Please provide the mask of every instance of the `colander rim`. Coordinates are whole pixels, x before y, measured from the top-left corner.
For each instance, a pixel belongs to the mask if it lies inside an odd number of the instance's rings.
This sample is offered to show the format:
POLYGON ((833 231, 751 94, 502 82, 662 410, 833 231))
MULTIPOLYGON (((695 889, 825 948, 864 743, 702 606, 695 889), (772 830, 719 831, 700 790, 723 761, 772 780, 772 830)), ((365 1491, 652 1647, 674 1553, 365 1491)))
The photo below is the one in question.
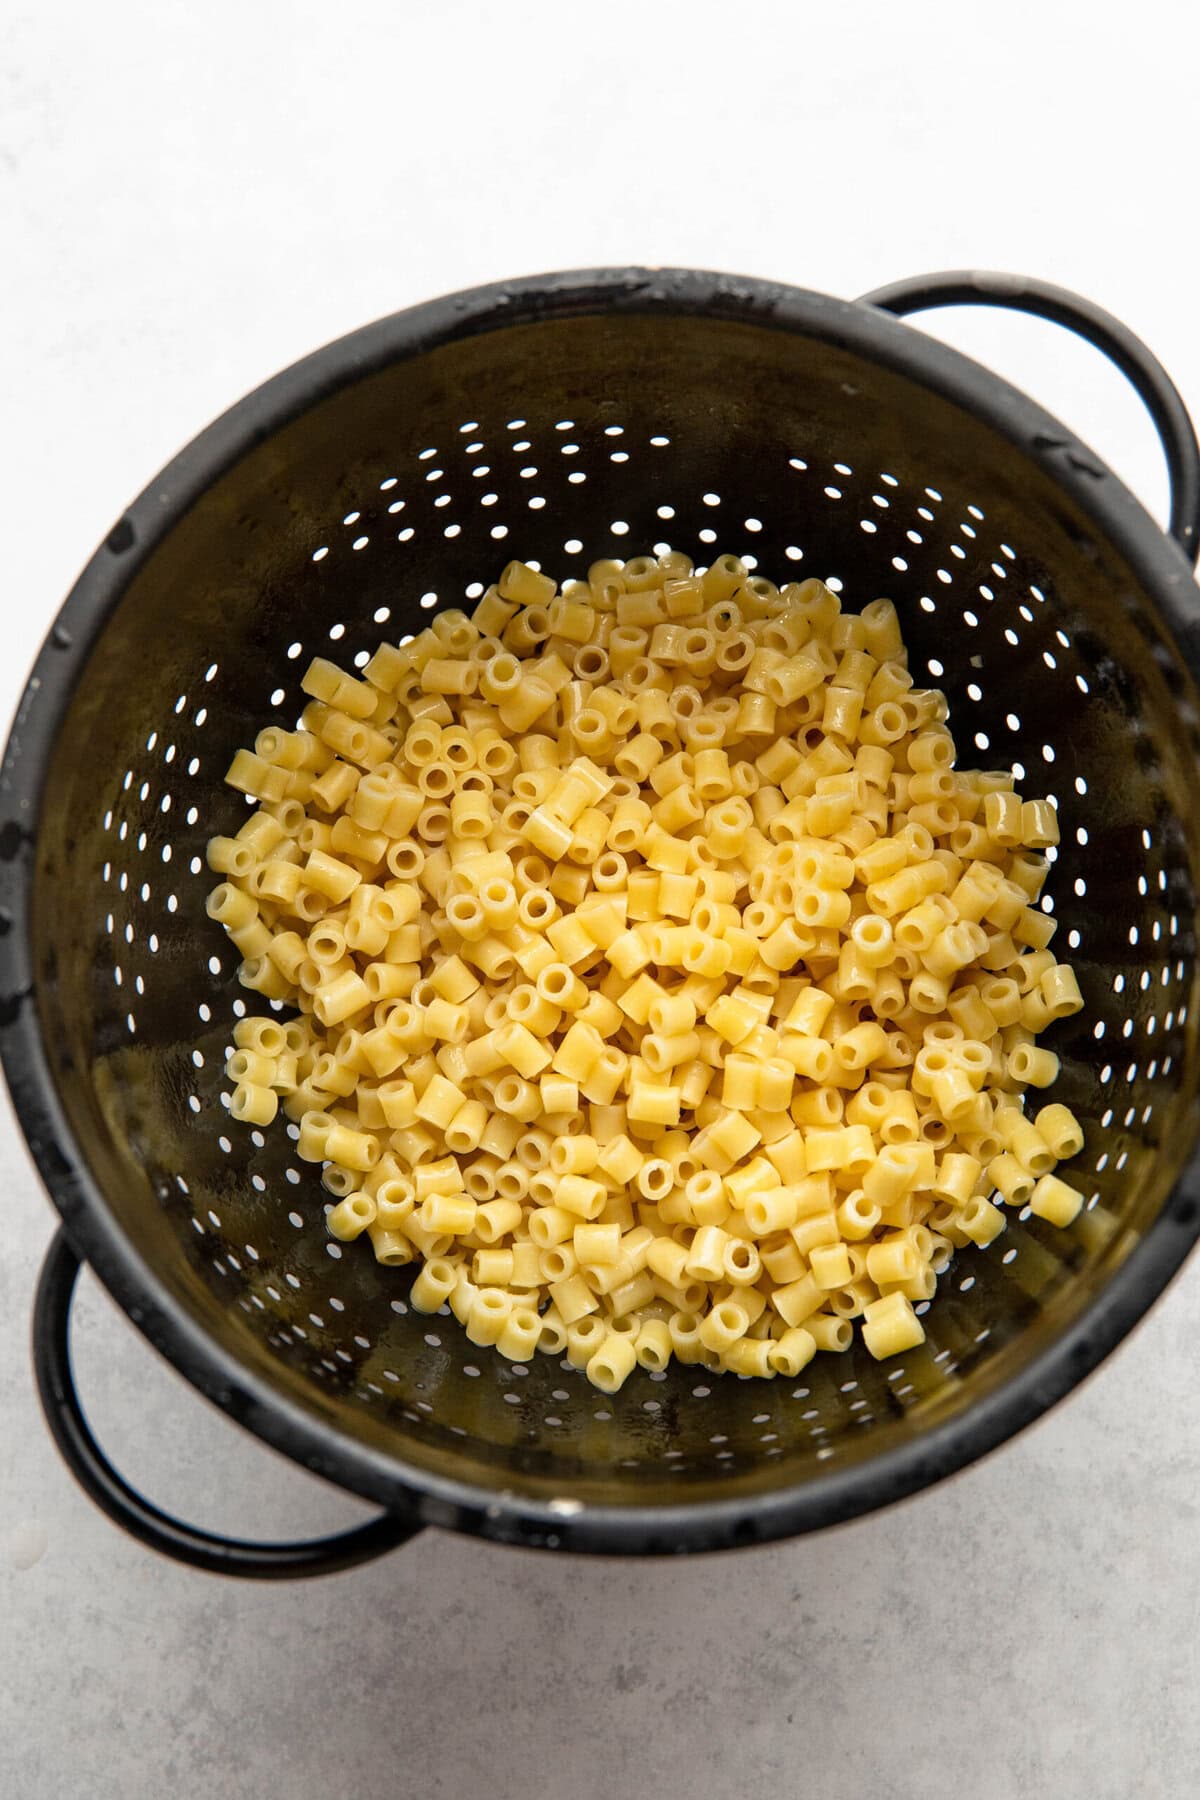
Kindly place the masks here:
POLYGON ((550 1500, 444 1476, 340 1432, 240 1362, 174 1301, 110 1211, 66 1116, 46 1059, 35 993, 29 906, 39 806, 59 727, 98 638, 134 576, 197 500, 249 451, 325 399, 390 365, 469 336, 602 313, 678 315, 806 335, 873 360, 962 408, 1006 439, 1061 487, 1125 559, 1157 604, 1194 681, 1200 679, 1195 627, 1200 600, 1187 560, 1114 473, 1040 404, 961 352, 872 306, 757 278, 695 270, 633 268, 568 271, 479 286, 401 310, 336 339, 265 381, 193 438, 132 503, 80 574, 43 644, 11 728, 0 779, 0 1052, 18 1123, 72 1243, 137 1328, 198 1390, 268 1444, 333 1482, 423 1523, 446 1525, 500 1541, 609 1553, 684 1551, 771 1541, 854 1518, 916 1491, 976 1460, 1041 1415, 1096 1367, 1153 1303, 1200 1235, 1200 1153, 1194 1151, 1158 1217, 1105 1286, 1039 1356, 960 1414, 878 1455, 815 1474, 798 1485, 749 1496, 663 1505, 576 1505, 569 1492, 550 1500))

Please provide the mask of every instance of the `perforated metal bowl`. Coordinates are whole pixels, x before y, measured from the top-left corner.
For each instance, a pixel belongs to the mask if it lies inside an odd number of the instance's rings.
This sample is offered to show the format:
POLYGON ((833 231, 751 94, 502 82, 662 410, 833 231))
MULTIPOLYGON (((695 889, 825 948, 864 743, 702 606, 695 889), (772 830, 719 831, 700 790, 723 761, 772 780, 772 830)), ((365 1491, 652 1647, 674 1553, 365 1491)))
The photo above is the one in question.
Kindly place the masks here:
POLYGON ((993 1446, 1067 1390, 1110 1349, 1161 1288, 1197 1235, 1196 919, 1200 840, 1196 805, 1198 601, 1189 566, 1200 516, 1200 456, 1180 400, 1150 355, 1094 308, 1036 285, 953 277, 875 297, 895 309, 984 297, 1059 317, 1115 355, 1150 404, 1165 438, 1175 485, 1171 543, 1112 474, 1036 405, 989 373, 869 304, 703 273, 608 271, 481 289, 395 316, 336 343, 276 378, 213 425, 149 486, 85 569, 42 653, 9 741, 0 800, 0 1048, 20 1118, 64 1225, 39 1291, 36 1346, 46 1412, 72 1467, 99 1502, 146 1541, 209 1567, 287 1574, 340 1566, 434 1522, 526 1544, 609 1551, 670 1551, 762 1541, 842 1519, 918 1488, 993 1446), (519 1367, 470 1346, 454 1320, 407 1309, 408 1276, 326 1240, 322 1189, 281 1125, 259 1134, 228 1126, 221 1102, 223 1052, 243 1003, 224 939, 204 916, 206 838, 237 826, 241 802, 221 785, 230 754, 266 722, 294 723, 305 661, 316 652, 352 662, 474 594, 512 554, 575 577, 596 557, 671 545, 704 562, 715 544, 779 577, 818 575, 844 587, 850 604, 893 595, 919 676, 947 689, 960 751, 985 766, 1016 764, 1024 791, 1058 798, 1063 838, 1049 897, 1087 1005, 1050 1038, 1064 1065, 1056 1093, 1085 1119, 1084 1212, 1065 1233, 1016 1216, 991 1251, 960 1256, 926 1317, 927 1344, 883 1366, 859 1351, 820 1358, 796 1381, 639 1372, 612 1398, 554 1359, 519 1367), (387 1509, 378 1525, 317 1546, 239 1546, 171 1522, 119 1481, 90 1437, 70 1380, 66 1322, 78 1258, 85 1258, 150 1340, 207 1395, 277 1448, 387 1509))

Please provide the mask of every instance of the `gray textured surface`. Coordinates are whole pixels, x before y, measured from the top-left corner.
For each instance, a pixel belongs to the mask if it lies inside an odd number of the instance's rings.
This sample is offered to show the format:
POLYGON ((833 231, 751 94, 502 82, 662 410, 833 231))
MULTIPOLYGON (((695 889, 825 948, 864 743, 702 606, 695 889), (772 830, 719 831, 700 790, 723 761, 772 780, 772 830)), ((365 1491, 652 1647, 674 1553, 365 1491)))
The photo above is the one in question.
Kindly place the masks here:
MULTIPOLYGON (((1119 1358, 1057 1414, 983 1466, 892 1512, 795 1545, 686 1562, 638 1565, 505 1551, 430 1533, 375 1567, 293 1589, 247 1589, 162 1565, 123 1540, 70 1489, 39 1426, 19 1353, 0 1374, 0 1599, 9 1641, 0 1689, 0 1792, 19 1800, 85 1794, 92 1800, 158 1796, 383 1796, 419 1789, 438 1800, 595 1800, 642 1792, 725 1800, 772 1779, 788 1794, 801 1773, 828 1800, 859 1800, 877 1787, 897 1795, 1174 1800, 1192 1793, 1200 1747, 1197 1555, 1200 1431, 1195 1399, 1197 1275, 1193 1269, 1119 1358), (23 1569, 34 1533, 47 1540, 41 1560, 23 1569)), ((92 1289, 81 1311, 77 1341, 97 1422, 131 1474, 163 1501, 231 1529, 265 1533, 331 1528, 356 1510, 245 1440, 149 1358, 128 1327, 92 1289)), ((28 1201, 29 1235, 5 1270, 11 1320, 22 1318, 43 1217, 28 1201)))
MULTIPOLYGON (((496 274, 601 261, 673 261, 739 267, 851 293, 916 268, 981 263, 1028 268, 1092 293, 1142 330, 1200 405, 1200 350, 1167 166, 1189 167, 1198 25, 1184 7, 1150 0, 1122 32, 1079 35, 1077 9, 1011 6, 997 34, 948 3, 815 10, 760 4, 693 8, 682 40, 676 11, 616 1, 582 26, 550 4, 416 8, 400 43, 394 6, 358 5, 342 23, 312 4, 144 8, 10 7, 0 22, 0 235, 8 261, 0 336, 3 710, 73 571, 131 493, 190 432, 266 372, 346 327, 403 302, 496 274), (1089 154, 1066 231, 1046 171, 1077 166, 1081 142, 1089 154), (732 128, 713 130, 713 91, 724 82, 732 128)), ((6 1115, 0 1123, 0 1793, 7 1800, 221 1800, 282 1792, 301 1800, 423 1792, 435 1800, 600 1800, 627 1793, 733 1800, 758 1788, 847 1800, 864 1796, 1180 1800, 1196 1791, 1200 1617, 1199 1265, 1091 1385, 1020 1442, 930 1496, 814 1541, 686 1564, 626 1565, 502 1552, 430 1533, 375 1568, 295 1589, 244 1589, 164 1566, 124 1540, 70 1487, 35 1413, 26 1355, 29 1297, 50 1218, 6 1115)), ((244 1439, 159 1365, 89 1283, 75 1338, 95 1421, 130 1475, 161 1501, 215 1526, 267 1535, 331 1528, 358 1510, 244 1439)), ((955 338, 1008 370, 1090 437, 1151 501, 1162 497, 1161 463, 1137 406, 1090 358, 1037 325, 955 319, 955 338)))

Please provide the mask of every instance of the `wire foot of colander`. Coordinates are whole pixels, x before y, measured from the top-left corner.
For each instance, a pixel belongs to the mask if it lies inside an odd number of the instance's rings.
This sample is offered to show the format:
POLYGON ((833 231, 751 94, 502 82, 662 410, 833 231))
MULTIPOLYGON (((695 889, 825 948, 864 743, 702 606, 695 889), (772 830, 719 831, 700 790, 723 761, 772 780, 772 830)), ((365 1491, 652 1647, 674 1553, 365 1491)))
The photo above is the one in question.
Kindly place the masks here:
POLYGON ((40 1400, 52 1435, 70 1471, 91 1499, 119 1526, 146 1545, 176 1561, 221 1574, 256 1579, 289 1579, 331 1574, 378 1557, 409 1540, 422 1528, 411 1520, 389 1513, 343 1533, 294 1543, 247 1542, 211 1533, 177 1520, 150 1503, 115 1470, 98 1445, 85 1416, 74 1381, 70 1345, 70 1315, 75 1286, 83 1264, 61 1229, 52 1241, 43 1264, 33 1312, 33 1353, 40 1400))

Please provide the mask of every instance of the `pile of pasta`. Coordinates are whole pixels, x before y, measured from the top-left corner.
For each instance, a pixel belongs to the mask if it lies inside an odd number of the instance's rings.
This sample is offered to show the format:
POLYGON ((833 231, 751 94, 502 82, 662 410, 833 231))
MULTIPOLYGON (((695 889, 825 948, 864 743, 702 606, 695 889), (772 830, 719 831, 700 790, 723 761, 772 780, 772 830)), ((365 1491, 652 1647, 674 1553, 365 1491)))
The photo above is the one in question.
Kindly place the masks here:
POLYGON ((1036 1034, 1082 1004, 1074 973, 1050 949, 1056 921, 1035 905, 1059 831, 1052 802, 1018 797, 1010 773, 957 772, 944 695, 914 685, 894 604, 879 598, 852 615, 820 580, 776 587, 727 554, 701 572, 677 553, 598 563, 563 591, 535 566, 513 561, 472 612, 446 611, 401 646, 383 644, 356 677, 319 658, 303 678, 309 701, 295 731, 269 728, 232 762, 228 782, 258 804, 236 836, 213 839, 208 861, 223 878, 208 902, 242 957, 241 984, 297 1013, 240 1020, 227 1067, 233 1118, 268 1127, 282 1104, 302 1157, 324 1165, 328 1231, 344 1242, 364 1236, 382 1264, 419 1263, 410 1299, 426 1312, 449 1305, 472 1341, 520 1362, 539 1350, 566 1357, 605 1392, 674 1358, 746 1376, 796 1375, 818 1351, 846 1351, 857 1320, 868 1352, 884 1359, 924 1340, 920 1315, 956 1249, 993 1242, 1014 1206, 1066 1227, 1083 1197, 1052 1171, 1084 1144, 1079 1123, 1061 1103, 1026 1111, 1024 1093, 1053 1083, 1059 1063, 1036 1034))

